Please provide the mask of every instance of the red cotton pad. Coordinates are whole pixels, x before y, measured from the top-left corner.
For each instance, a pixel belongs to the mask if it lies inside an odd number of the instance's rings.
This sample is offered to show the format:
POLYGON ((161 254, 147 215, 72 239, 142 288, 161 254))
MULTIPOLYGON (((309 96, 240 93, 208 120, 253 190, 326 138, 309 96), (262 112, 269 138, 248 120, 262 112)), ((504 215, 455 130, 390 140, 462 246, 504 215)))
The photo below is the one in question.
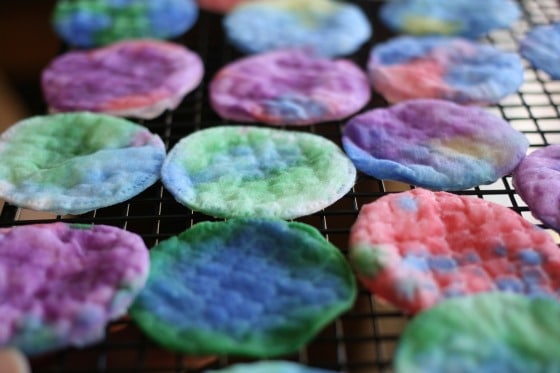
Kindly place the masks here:
POLYGON ((385 196, 372 203, 363 206, 350 232, 350 259, 359 278, 374 294, 411 314, 428 308, 446 298, 488 291, 507 291, 536 296, 559 298, 560 294, 560 251, 549 234, 506 207, 474 197, 460 196, 445 192, 433 192, 419 188, 409 191, 385 196))
POLYGON ((259 122, 276 125, 303 125, 342 119, 355 113, 368 103, 371 93, 367 75, 359 67, 349 60, 341 59, 334 60, 315 56, 301 50, 281 50, 243 58, 224 67, 216 75, 210 84, 210 96, 212 107, 223 118, 249 122, 259 122))

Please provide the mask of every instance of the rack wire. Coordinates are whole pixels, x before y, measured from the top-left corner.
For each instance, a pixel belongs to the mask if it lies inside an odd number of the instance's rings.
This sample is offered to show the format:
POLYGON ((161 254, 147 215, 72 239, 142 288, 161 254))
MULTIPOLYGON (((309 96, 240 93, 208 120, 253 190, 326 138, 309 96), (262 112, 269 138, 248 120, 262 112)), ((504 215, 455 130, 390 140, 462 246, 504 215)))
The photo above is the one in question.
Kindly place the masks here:
MULTIPOLYGON (((361 287, 355 306, 328 326, 305 347, 296 354, 282 358, 321 368, 350 373, 391 372, 392 359, 399 337, 407 322, 407 317, 393 307, 381 303, 361 287)), ((192 357, 162 349, 145 337, 126 316, 108 325, 106 338, 98 344, 82 349, 70 349, 31 359, 33 371, 41 372, 197 372, 224 367, 233 363, 251 360, 228 356, 192 357)), ((123 228, 141 235, 149 247, 202 221, 211 220, 209 216, 193 211, 177 203, 161 184, 157 184, 127 202, 78 216, 59 216, 25 210, 3 203, 0 213, 0 227, 58 221, 107 224, 123 228)), ((213 112, 208 103, 208 85, 215 72, 224 65, 243 56, 227 42, 221 26, 221 15, 201 12, 197 25, 184 36, 175 40, 198 52, 205 63, 206 74, 202 84, 184 100, 180 107, 153 120, 139 122, 160 135, 169 149, 183 137, 197 130, 226 123, 213 112)), ((519 91, 488 109, 510 122, 513 127, 526 135, 530 142, 530 151, 549 144, 560 143, 560 82, 552 81, 545 73, 535 70, 525 63, 525 82, 519 91)), ((389 193, 411 189, 403 183, 377 180, 360 173, 352 191, 331 206, 317 213, 296 220, 315 226, 336 246, 346 253, 350 228, 354 222, 361 206, 389 193)), ((550 23, 560 20, 560 4, 555 0, 522 0, 523 16, 511 29, 494 31, 483 40, 504 50, 515 52, 526 31, 537 25, 550 23)), ((458 193, 497 202, 514 210, 535 224, 544 225, 532 217, 527 207, 515 192, 510 177, 506 176, 492 184, 473 188, 458 193)), ((368 54, 372 46, 393 36, 378 20, 377 13, 383 1, 377 0, 353 1, 362 7, 374 25, 375 33, 371 41, 351 57, 356 63, 365 68, 368 54)), ((343 121, 325 123, 296 129, 321 135, 340 145, 343 121)), ((375 95, 364 110, 388 105, 380 96, 375 95)), ((560 242, 553 230, 548 230, 560 242)))

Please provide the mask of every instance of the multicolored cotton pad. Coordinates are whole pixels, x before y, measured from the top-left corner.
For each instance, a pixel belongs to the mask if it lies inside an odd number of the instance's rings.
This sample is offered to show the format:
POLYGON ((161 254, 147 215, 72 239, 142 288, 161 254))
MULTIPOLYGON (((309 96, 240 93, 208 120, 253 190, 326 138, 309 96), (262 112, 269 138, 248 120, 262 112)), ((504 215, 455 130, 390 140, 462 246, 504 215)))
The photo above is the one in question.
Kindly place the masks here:
POLYGON ((350 232, 350 259, 360 280, 377 296, 388 301, 408 313, 415 313, 433 306, 446 298, 497 290, 526 294, 533 297, 560 298, 560 251, 550 235, 545 231, 531 224, 509 208, 474 197, 460 196, 445 192, 432 192, 420 188, 409 191, 385 196, 372 203, 363 206, 350 232))
POLYGON ((507 122, 481 108, 464 106, 442 100, 424 99, 406 101, 388 108, 375 109, 359 115, 351 119, 344 128, 342 141, 344 149, 358 169, 367 174, 380 179, 395 180, 436 190, 461 190, 484 184, 489 184, 510 173, 525 156, 528 146, 528 142, 525 136, 511 127, 507 122))
POLYGON ((218 72, 210 84, 210 96, 212 107, 224 118, 248 122, 259 122, 276 125, 303 125, 338 120, 353 114, 366 105, 370 98, 371 90, 367 75, 359 67, 349 60, 320 58, 300 50, 279 50, 248 57, 227 65, 218 72))
POLYGON ((548 73, 552 79, 560 79, 560 65, 558 62, 560 59, 560 23, 553 23, 555 24, 537 26, 529 31, 520 44, 520 53, 525 58, 536 68, 548 73))
POLYGON ((160 170, 166 155, 165 147, 160 137, 141 126, 126 120, 105 115, 83 112, 77 113, 57 114, 33 117, 16 123, 0 136, 0 197, 17 206, 37 210, 55 212, 61 214, 79 214, 125 201, 145 190, 159 179, 160 170))
POLYGON ((140 236, 115 227, 100 225, 90 226, 59 223, 32 225, 0 229, 0 312, 0 347, 17 347, 30 356, 70 346, 86 346, 102 339, 108 322, 122 316, 147 279, 149 266, 148 250, 140 236))
POLYGON ((334 373, 334 372, 316 368, 309 367, 290 361, 257 361, 259 362, 247 363, 240 363, 229 366, 229 367, 218 370, 212 370, 206 372, 208 373, 334 373))
POLYGON ((521 9, 517 2, 510 0, 393 0, 384 3, 379 12, 381 21, 394 31, 410 34, 423 35, 454 35, 472 38, 482 36, 495 29, 511 27, 510 26, 521 17, 521 9))
POLYGON ((536 150, 527 156, 519 165, 514 172, 512 180, 516 190, 519 195, 527 204, 533 215, 555 230, 560 231, 560 145, 550 145, 543 148, 536 150))
POLYGON ((195 0, 58 0, 54 10, 52 20, 55 30, 62 39, 71 45, 82 47, 92 47, 105 45, 125 39, 152 38, 167 39, 181 35, 193 26, 198 16, 198 9, 195 0))
POLYGON ((181 203, 197 211, 220 217, 248 217, 257 216, 290 219, 314 213, 334 203, 348 192, 354 184, 356 173, 355 167, 336 144, 323 137, 309 133, 245 126, 219 126, 195 132, 178 142, 169 153, 162 168, 162 181, 169 192, 181 203))
POLYGON ((202 62, 197 54, 180 45, 168 42, 144 39, 124 41, 91 51, 74 51, 63 54, 52 61, 42 73, 42 87, 46 101, 52 111, 58 112, 77 111, 101 112, 113 115, 149 119, 157 117, 165 111, 175 109, 187 94, 200 84, 204 71, 202 62))
POLYGON ((372 31, 368 19, 359 7, 348 2, 329 0, 262 0, 241 4, 234 8, 224 19, 224 27, 229 40, 239 49, 247 53, 258 53, 277 49, 299 47, 308 48, 318 55, 329 57, 347 55, 355 52, 370 38, 372 31))
POLYGON ((403 36, 376 45, 371 51, 368 62, 368 70, 373 87, 389 102, 393 103, 416 98, 439 98, 463 104, 492 104, 517 91, 523 82, 524 74, 522 62, 518 55, 502 51, 492 46, 478 43, 466 39, 445 37, 413 37, 403 36))
POLYGON ((301 223, 264 219, 232 219, 225 222, 205 222, 197 224, 179 235, 162 242, 150 251, 151 271, 147 284, 129 311, 140 328, 156 341, 167 348, 191 354, 230 354, 259 357, 270 357, 296 352, 327 324, 340 314, 351 307, 356 295, 356 286, 352 272, 340 251, 329 243, 315 228, 301 223))
POLYGON ((446 372, 479 373, 512 372, 518 373, 529 372, 560 372, 560 359, 558 343, 560 336, 560 327, 557 321, 560 317, 560 303, 554 300, 544 299, 532 299, 515 294, 489 293, 445 301, 413 318, 401 336, 396 353, 394 367, 396 372, 421 373, 446 372))

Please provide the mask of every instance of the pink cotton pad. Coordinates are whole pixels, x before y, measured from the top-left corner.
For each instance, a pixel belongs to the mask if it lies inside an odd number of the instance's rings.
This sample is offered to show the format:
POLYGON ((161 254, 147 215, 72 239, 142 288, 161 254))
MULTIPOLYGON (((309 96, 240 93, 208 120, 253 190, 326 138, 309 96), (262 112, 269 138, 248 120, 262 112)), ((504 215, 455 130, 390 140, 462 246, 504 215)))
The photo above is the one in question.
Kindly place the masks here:
POLYGON ((514 171, 512 180, 517 192, 527 204, 533 215, 555 230, 560 231, 560 145, 550 145, 533 152, 524 159, 514 171))
POLYGON ((367 75, 359 67, 349 60, 339 59, 335 60, 314 56, 302 50, 281 50, 261 54, 241 59, 228 65, 219 71, 213 79, 210 86, 210 97, 212 106, 217 113, 224 118, 248 122, 260 122, 276 125, 303 125, 342 119, 359 111, 370 99, 370 88, 367 75))
POLYGON ((511 209, 485 200, 443 192, 432 192, 419 188, 409 191, 385 196, 372 203, 363 206, 350 232, 350 259, 361 282, 377 296, 388 301, 407 313, 415 313, 430 307, 446 298, 490 291, 508 291, 536 297, 560 298, 560 251, 550 235, 545 231, 531 224, 511 209))
POLYGON ((58 112, 75 111, 90 111, 122 116, 150 119, 158 116, 166 110, 176 108, 185 96, 200 84, 203 74, 203 63, 197 54, 180 45, 169 42, 144 39, 123 41, 106 47, 88 51, 73 51, 62 55, 50 63, 42 73, 42 87, 46 101, 52 111, 58 112))
POLYGON ((94 343, 103 338, 107 323, 123 315, 146 281, 149 269, 149 255, 143 240, 138 235, 115 227, 100 225, 73 225, 60 222, 51 224, 31 225, 0 229, 0 347, 17 347, 31 356, 69 346, 84 346, 94 343))

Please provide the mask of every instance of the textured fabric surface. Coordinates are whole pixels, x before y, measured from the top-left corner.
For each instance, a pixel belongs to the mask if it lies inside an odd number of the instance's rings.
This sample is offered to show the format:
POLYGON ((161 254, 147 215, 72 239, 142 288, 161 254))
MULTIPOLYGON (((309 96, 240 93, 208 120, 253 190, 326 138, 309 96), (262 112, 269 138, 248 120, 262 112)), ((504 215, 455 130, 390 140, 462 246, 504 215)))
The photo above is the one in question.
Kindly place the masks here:
POLYGON ((131 308, 131 316, 150 337, 167 348, 193 354, 229 354, 262 357, 270 357, 295 352, 338 315, 351 307, 356 295, 356 286, 352 271, 339 250, 328 242, 315 228, 301 223, 264 219, 231 219, 225 222, 207 222, 199 223, 179 235, 162 242, 150 251, 152 269, 147 284, 131 308))
POLYGON ((375 109, 359 115, 351 119, 344 128, 342 141, 344 149, 359 170, 378 179, 389 179, 437 190, 461 190, 484 184, 489 184, 510 173, 524 157, 528 147, 528 141, 523 134, 515 130, 505 121, 481 108, 464 106, 443 100, 427 99, 407 100, 388 108, 375 109))
POLYGON ((473 38, 480 37, 495 29, 508 28, 521 17, 521 9, 517 2, 510 0, 394 0, 386 2, 382 7, 379 14, 382 22, 394 31, 410 34, 425 35, 455 35, 473 38))
POLYGON ((82 112, 78 113, 56 114, 28 118, 13 125, 0 136, 0 197, 17 206, 62 214, 78 214, 119 203, 135 196, 159 180, 160 170, 166 155, 165 147, 160 137, 141 126, 127 120, 99 114, 82 112))
POLYGON ((560 65, 558 62, 560 59, 560 23, 536 26, 530 30, 521 42, 520 47, 520 52, 522 56, 528 60, 534 67, 543 71, 550 75, 554 79, 560 79, 560 65))
POLYGON ((198 16, 198 8, 195 0, 57 0, 52 17, 53 26, 58 35, 69 44, 80 47, 94 47, 108 44, 126 39, 151 38, 166 39, 181 35, 193 26, 198 16))
POLYGON ((210 86, 210 97, 212 106, 217 113, 224 118, 246 122, 259 122, 277 125, 300 125, 311 124, 342 119, 356 112, 366 105, 371 95, 371 90, 367 75, 351 61, 340 59, 336 60, 314 57, 310 54, 300 50, 280 50, 248 57, 229 64, 220 70, 213 79, 210 86))
POLYGON ((318 55, 329 57, 347 55, 356 51, 369 39, 372 33, 372 29, 367 18, 361 9, 357 6, 348 2, 328 0, 260 0, 262 1, 244 3, 234 8, 224 19, 224 26, 226 34, 232 44, 242 51, 249 53, 258 53, 280 48, 303 47, 308 48, 318 55))
POLYGON ((560 336, 560 327, 557 321, 560 317, 560 305, 557 301, 546 299, 534 299, 514 294, 507 294, 495 292, 445 301, 412 319, 401 336, 395 359, 395 371, 411 373, 457 372, 468 373, 489 373, 504 372, 515 373, 538 372, 560 372, 560 359, 558 343, 560 336))
POLYGON ((176 108, 185 96, 200 84, 205 69, 199 56, 181 45, 169 42, 144 39, 124 41, 90 51, 72 51, 55 58, 42 72, 41 81, 45 100, 52 111, 60 112, 73 111, 85 111, 100 112, 115 115, 148 119, 157 117, 166 110, 176 108))
POLYGON ((108 322, 122 316, 147 279, 149 267, 148 251, 140 236, 115 227, 100 225, 90 226, 59 223, 31 225, 0 229, 0 331, 0 346, 10 346, 19 348, 27 354, 33 355, 71 346, 86 346, 102 339, 108 322))
POLYGON ((527 156, 519 165, 514 172, 512 181, 518 194, 527 204, 533 215, 555 230, 560 231, 560 145, 550 145, 543 148, 536 150, 527 156))
POLYGON ((448 100, 463 104, 487 104, 496 103, 506 96, 517 91, 523 82, 523 66, 521 60, 517 54, 505 52, 491 46, 460 38, 444 37, 421 37, 401 36, 376 45, 371 50, 368 62, 368 71, 373 87, 391 103, 417 98, 436 98, 448 100))
POLYGON ((419 188, 411 191, 384 196, 372 203, 363 206, 350 232, 350 259, 360 280, 377 296, 388 301, 408 313, 413 313, 429 308, 444 299, 473 293, 499 290, 526 294, 532 297, 560 298, 560 252, 549 233, 531 224, 513 211, 503 206, 474 197, 460 196, 445 192, 432 192, 419 188))
POLYGON ((238 363, 219 370, 212 370, 206 372, 208 373, 334 373, 334 372, 316 368, 309 367, 290 361, 259 361, 252 363, 238 363))
POLYGON ((337 145, 323 137, 307 133, 246 126, 221 126, 198 131, 184 138, 171 149, 162 168, 162 181, 167 189, 181 203, 193 209, 213 216, 226 217, 246 217, 257 216, 290 219, 310 214, 325 208, 345 195, 354 185, 356 170, 352 163, 337 145))

